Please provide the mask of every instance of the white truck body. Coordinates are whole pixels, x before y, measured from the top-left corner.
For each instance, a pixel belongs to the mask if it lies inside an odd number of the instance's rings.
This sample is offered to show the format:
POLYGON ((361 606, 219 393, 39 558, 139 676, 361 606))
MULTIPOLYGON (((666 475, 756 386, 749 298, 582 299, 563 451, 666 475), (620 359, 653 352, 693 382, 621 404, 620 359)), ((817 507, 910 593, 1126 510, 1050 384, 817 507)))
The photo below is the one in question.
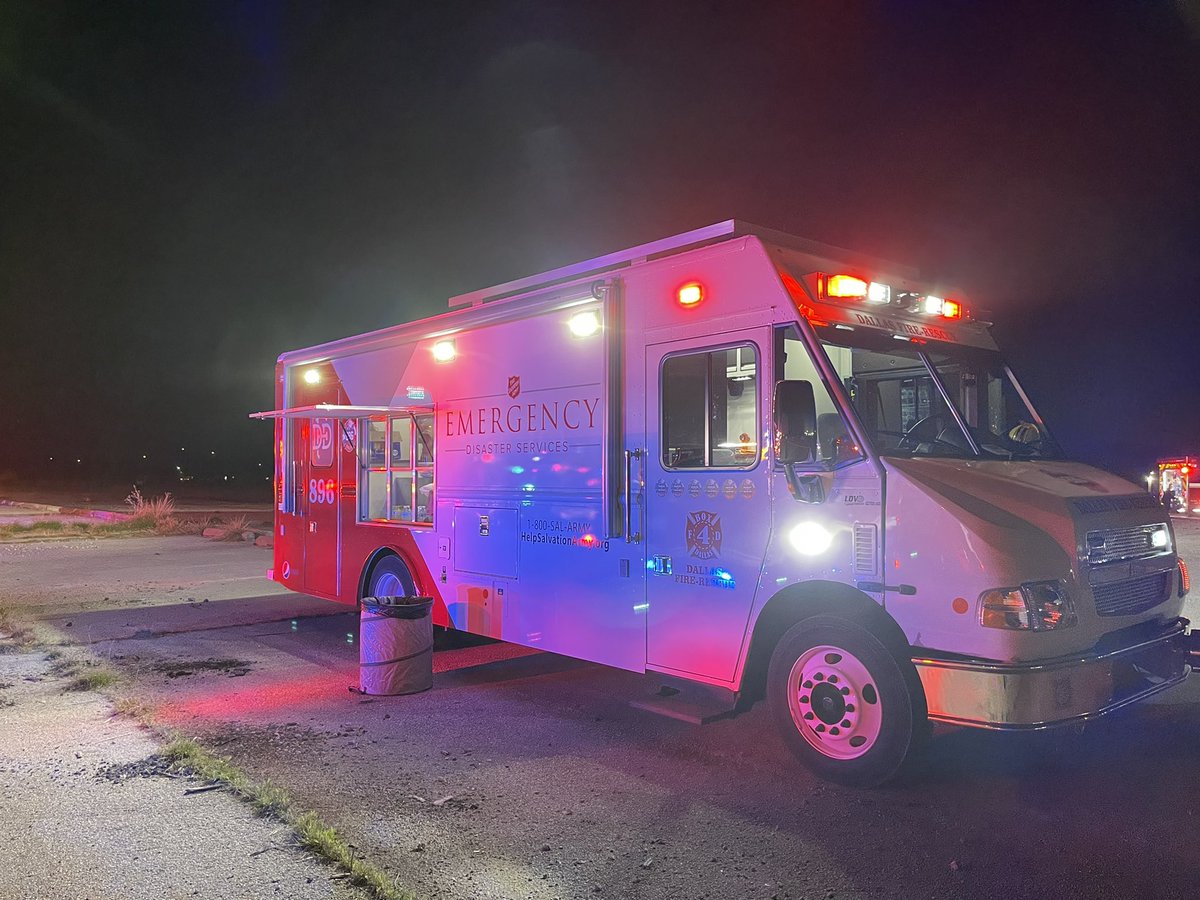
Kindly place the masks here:
MULTIPOLYGON (((731 221, 456 299, 449 314, 285 354, 277 367, 276 426, 278 513, 273 577, 288 587, 353 604, 368 594, 401 590, 432 596, 437 624, 626 669, 662 673, 735 696, 753 694, 789 629, 814 616, 850 621, 872 633, 898 661, 916 717, 994 728, 1035 728, 1087 719, 1183 681, 1194 645, 1180 616, 1185 589, 1169 520, 1147 492, 1103 471, 1056 457, 1048 431, 1000 357, 987 327, 958 301, 943 301, 905 268, 731 221), (803 383, 801 413, 785 410, 778 382, 803 383)), ((783 700, 807 746, 837 766, 853 768, 889 728, 888 714, 858 723, 843 698, 822 695, 821 734, 805 731, 805 666, 819 660, 811 652, 794 663, 783 700)), ((860 692, 874 677, 850 667, 841 676, 860 692)))

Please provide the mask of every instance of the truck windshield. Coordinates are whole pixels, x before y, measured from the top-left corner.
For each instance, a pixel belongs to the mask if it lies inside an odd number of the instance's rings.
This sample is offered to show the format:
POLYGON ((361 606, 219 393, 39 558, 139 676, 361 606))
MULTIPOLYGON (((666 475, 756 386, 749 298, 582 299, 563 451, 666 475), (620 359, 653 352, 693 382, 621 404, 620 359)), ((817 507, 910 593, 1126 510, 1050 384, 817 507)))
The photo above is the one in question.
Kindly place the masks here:
POLYGON ((817 328, 821 343, 839 376, 874 447, 883 455, 964 458, 1060 458, 1061 452, 1018 387, 998 352, 941 343, 911 343, 861 329, 851 332, 825 327, 817 328))

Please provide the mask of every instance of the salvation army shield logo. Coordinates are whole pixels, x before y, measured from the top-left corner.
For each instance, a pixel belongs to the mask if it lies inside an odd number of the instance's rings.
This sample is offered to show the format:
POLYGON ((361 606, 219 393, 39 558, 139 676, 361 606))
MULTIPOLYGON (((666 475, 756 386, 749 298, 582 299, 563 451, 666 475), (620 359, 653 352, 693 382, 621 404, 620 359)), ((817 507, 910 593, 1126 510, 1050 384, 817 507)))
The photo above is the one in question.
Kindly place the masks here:
POLYGON ((514 375, 508 377, 508 394, 512 399, 516 399, 520 395, 521 389, 520 375, 514 375))
POLYGON ((685 532, 686 544, 691 556, 705 560, 717 557, 720 553, 722 538, 721 520, 718 514, 706 511, 688 512, 685 532))

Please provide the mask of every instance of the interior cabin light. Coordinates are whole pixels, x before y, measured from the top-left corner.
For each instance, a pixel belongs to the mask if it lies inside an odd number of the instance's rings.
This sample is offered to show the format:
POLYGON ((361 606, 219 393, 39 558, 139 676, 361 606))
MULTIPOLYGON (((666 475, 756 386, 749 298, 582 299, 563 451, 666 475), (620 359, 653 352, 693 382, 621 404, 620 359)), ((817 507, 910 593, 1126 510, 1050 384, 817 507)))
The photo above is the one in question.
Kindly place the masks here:
POLYGON ((456 347, 453 340, 444 340, 436 342, 432 347, 431 351, 433 358, 439 362, 447 362, 453 360, 456 356, 456 347))

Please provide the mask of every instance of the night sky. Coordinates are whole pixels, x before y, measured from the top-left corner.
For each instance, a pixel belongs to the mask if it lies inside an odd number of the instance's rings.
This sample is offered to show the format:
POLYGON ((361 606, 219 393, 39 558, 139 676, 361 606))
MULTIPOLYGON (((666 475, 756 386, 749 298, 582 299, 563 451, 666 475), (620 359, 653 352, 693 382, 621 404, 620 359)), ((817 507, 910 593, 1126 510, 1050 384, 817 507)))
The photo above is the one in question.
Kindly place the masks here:
POLYGON ((1074 456, 1128 473, 1147 471, 1157 456, 1200 451, 1200 0, 1110 3, 651 3, 506 3, 64 2, 3 0, 0 12, 0 470, 31 478, 81 473, 131 479, 151 461, 245 472, 270 458, 270 425, 247 421, 246 412, 272 407, 272 361, 282 351, 443 311, 449 296, 731 217, 919 266, 926 276, 959 285, 972 304, 992 311, 998 336, 1059 439, 1074 456))

